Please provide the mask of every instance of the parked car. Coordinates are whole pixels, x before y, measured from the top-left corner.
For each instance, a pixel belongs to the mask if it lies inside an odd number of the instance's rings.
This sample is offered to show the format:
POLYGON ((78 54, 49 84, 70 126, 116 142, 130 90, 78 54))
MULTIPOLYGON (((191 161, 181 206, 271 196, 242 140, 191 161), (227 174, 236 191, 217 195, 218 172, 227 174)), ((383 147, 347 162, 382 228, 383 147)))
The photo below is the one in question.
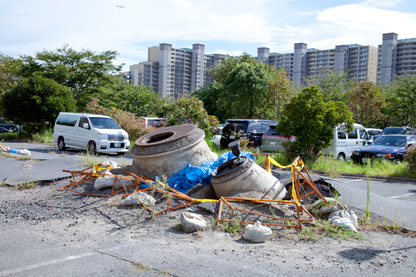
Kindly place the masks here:
POLYGON ((331 155, 335 157, 339 160, 350 159, 353 151, 359 147, 366 146, 368 142, 370 142, 372 138, 366 131, 362 125, 354 123, 354 128, 351 132, 347 132, 344 126, 338 126, 334 129, 333 136, 331 140, 331 145, 326 149, 322 151, 326 155, 331 155))
POLYGON ((230 143, 241 138, 249 139, 253 147, 259 147, 261 144, 261 140, 262 136, 266 130, 270 125, 276 125, 277 121, 270 120, 254 119, 227 119, 223 129, 220 141, 220 148, 227 148, 229 143, 230 143))
POLYGON ((58 145, 59 150, 66 150, 67 147, 88 150, 90 154, 95 154, 96 152, 107 153, 116 152, 121 155, 129 151, 130 147, 130 143, 127 132, 122 129, 112 118, 104 115, 77 113, 67 113, 61 112, 58 117, 55 123, 53 137, 53 142, 58 145))
POLYGON ((2 118, 0 118, 0 132, 18 132, 19 130, 19 126, 13 123, 2 118))
POLYGON ((382 131, 382 129, 372 128, 365 128, 365 129, 369 135, 374 136, 380 134, 382 131))
POLYGON ((370 146, 359 149, 354 150, 351 157, 354 163, 366 163, 373 159, 385 159, 393 161, 399 163, 403 160, 404 156, 407 152, 407 149, 411 146, 416 143, 416 135, 393 134, 391 135, 385 135, 380 137, 371 144, 370 146))
POLYGON ((140 117, 140 119, 144 121, 145 125, 145 128, 150 127, 156 127, 154 128, 162 127, 166 122, 166 118, 148 117, 140 117))
POLYGON ((270 152, 268 153, 278 152, 281 150, 283 150, 283 146, 281 144, 283 141, 294 140, 294 136, 290 136, 289 138, 283 136, 283 134, 279 132, 276 128, 276 125, 271 125, 266 130, 262 137, 261 142, 261 152, 270 152))
POLYGON ((373 140, 375 140, 384 135, 399 134, 403 134, 416 135, 416 131, 414 128, 405 126, 403 127, 386 127, 382 132, 377 135, 375 135, 373 136, 373 140))

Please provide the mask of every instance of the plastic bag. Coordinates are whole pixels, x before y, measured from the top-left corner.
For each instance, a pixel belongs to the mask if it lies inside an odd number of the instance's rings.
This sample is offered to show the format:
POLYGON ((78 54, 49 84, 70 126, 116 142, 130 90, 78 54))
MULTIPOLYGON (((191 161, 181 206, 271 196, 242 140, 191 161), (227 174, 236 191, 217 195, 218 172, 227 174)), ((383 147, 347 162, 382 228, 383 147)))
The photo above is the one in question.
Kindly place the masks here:
POLYGON ((204 229, 207 225, 207 223, 203 216, 198 214, 186 212, 182 212, 181 215, 181 224, 184 231, 184 232, 189 233, 204 229))
POLYGON ((258 220, 254 225, 250 225, 246 226, 245 231, 242 236, 246 241, 258 243, 263 242, 267 239, 272 235, 272 231, 269 227, 263 226, 261 224, 258 220))
POLYGON ((151 206, 155 205, 156 201, 156 199, 152 197, 152 196, 140 191, 138 191, 134 193, 125 198, 123 205, 127 206, 132 205, 142 205, 151 206))
MULTIPOLYGON (((223 154, 214 161, 207 161, 203 162, 200 166, 193 166, 189 164, 183 169, 179 171, 173 175, 168 179, 168 184, 173 188, 179 191, 184 193, 190 189, 198 184, 207 185, 211 185, 211 180, 213 171, 220 165, 225 162, 235 157, 231 151, 223 154)), ((245 156, 250 158, 254 160, 254 157, 250 157, 251 153, 242 151, 240 156, 245 156)))
POLYGON ((29 150, 27 149, 20 149, 22 150, 18 150, 17 153, 22 155, 26 155, 30 156, 31 154, 29 150))

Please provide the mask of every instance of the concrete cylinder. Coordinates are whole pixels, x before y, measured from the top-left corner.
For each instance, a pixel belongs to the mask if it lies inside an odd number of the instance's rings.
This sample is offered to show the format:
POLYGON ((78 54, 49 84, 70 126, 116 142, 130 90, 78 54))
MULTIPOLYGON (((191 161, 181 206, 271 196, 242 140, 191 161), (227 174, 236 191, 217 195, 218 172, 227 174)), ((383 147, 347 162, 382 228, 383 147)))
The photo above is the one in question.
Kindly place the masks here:
POLYGON ((256 164, 253 160, 246 157, 242 157, 239 159, 235 158, 226 162, 221 165, 213 172, 213 176, 211 182, 217 197, 226 196, 224 197, 235 195, 239 193, 252 191, 261 192, 263 199, 268 199, 281 200, 286 194, 286 189, 280 182, 278 179, 256 164))
POLYGON ((140 137, 136 142, 131 152, 134 158, 131 170, 133 173, 151 178, 155 176, 165 176, 168 178, 182 169, 189 164, 196 166, 201 165, 204 161, 217 159, 218 155, 212 152, 204 139, 205 135, 204 131, 191 124, 184 124, 182 125, 172 126, 160 129, 140 137))

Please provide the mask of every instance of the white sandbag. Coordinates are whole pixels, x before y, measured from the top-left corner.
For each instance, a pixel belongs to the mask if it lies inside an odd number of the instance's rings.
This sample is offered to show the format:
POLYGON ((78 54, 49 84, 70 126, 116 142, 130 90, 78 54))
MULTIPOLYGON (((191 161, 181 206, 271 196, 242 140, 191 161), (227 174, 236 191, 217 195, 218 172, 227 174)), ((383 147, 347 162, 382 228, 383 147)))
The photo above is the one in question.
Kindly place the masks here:
MULTIPOLYGON (((117 178, 114 187, 115 190, 119 190, 120 189, 125 188, 127 187, 135 182, 135 180, 131 179, 129 179, 117 178)), ((125 177, 122 175, 118 175, 116 176, 121 176, 125 177)))
POLYGON ((182 212, 181 215, 181 224, 184 231, 184 232, 189 233, 204 229, 207 225, 207 223, 203 216, 198 214, 187 212, 182 212))
POLYGON ((259 243, 257 242, 263 242, 267 239, 272 235, 272 231, 269 227, 263 226, 261 224, 258 220, 254 225, 250 225, 246 226, 245 231, 242 236, 246 241, 259 243))
MULTIPOLYGON (((99 176, 95 181, 94 185, 94 189, 98 191, 99 190, 103 188, 106 188, 111 187, 114 185, 114 181, 115 177, 111 176, 99 176)), ((110 174, 112 173, 108 170, 107 170, 103 173, 106 174, 110 174)))
POLYGON ((139 191, 132 194, 125 198, 123 205, 127 206, 136 205, 141 205, 152 206, 156 203, 156 199, 152 197, 152 196, 140 191, 139 191))
POLYGON ((348 230, 352 230, 353 232, 358 233, 356 226, 358 226, 358 224, 357 217, 353 211, 345 210, 340 210, 329 214, 328 219, 332 224, 336 225, 348 230), (349 213, 352 212, 353 216, 349 213))
POLYGON ((22 150, 18 150, 17 153, 17 154, 26 155, 30 156, 31 154, 29 150, 27 149, 20 149, 22 150))
POLYGON ((104 164, 108 165, 113 168, 117 168, 117 163, 115 161, 109 160, 107 160, 101 163, 104 164))

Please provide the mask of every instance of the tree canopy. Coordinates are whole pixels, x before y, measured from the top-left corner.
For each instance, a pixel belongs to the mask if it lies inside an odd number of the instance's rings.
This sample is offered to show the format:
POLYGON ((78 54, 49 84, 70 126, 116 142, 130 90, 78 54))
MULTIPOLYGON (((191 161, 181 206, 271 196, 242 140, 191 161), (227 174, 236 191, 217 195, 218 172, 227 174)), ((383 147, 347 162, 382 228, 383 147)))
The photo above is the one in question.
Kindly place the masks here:
POLYGON ((20 124, 25 124, 27 129, 37 129, 43 126, 43 124, 54 122, 60 111, 61 112, 74 112, 76 108, 74 99, 71 91, 66 87, 59 84, 55 81, 38 75, 35 75, 24 79, 11 89, 4 94, 2 104, 3 111, 6 118, 20 124))
POLYGON ((290 158, 294 158, 295 156, 299 155, 306 159, 311 159, 316 158, 321 150, 327 148, 330 144, 334 128, 339 124, 345 123, 348 128, 352 129, 353 120, 351 112, 349 112, 346 106, 343 102, 333 102, 335 101, 324 102, 322 93, 314 86, 309 88, 305 88, 284 105, 283 112, 279 122, 276 128, 280 131, 287 137, 292 135, 296 137, 295 141, 289 143, 287 153, 290 158))
POLYGON ((43 77, 54 80, 58 83, 67 87, 72 91, 74 99, 76 100, 78 108, 81 109, 91 100, 91 96, 98 91, 98 89, 110 81, 109 75, 119 72, 122 66, 116 66, 112 63, 118 53, 115 51, 105 51, 99 54, 92 51, 83 49, 79 52, 65 45, 55 51, 49 51, 45 50, 41 52, 37 52, 35 56, 22 56, 23 64, 21 70, 22 77, 30 77, 34 74, 42 74, 43 77))

